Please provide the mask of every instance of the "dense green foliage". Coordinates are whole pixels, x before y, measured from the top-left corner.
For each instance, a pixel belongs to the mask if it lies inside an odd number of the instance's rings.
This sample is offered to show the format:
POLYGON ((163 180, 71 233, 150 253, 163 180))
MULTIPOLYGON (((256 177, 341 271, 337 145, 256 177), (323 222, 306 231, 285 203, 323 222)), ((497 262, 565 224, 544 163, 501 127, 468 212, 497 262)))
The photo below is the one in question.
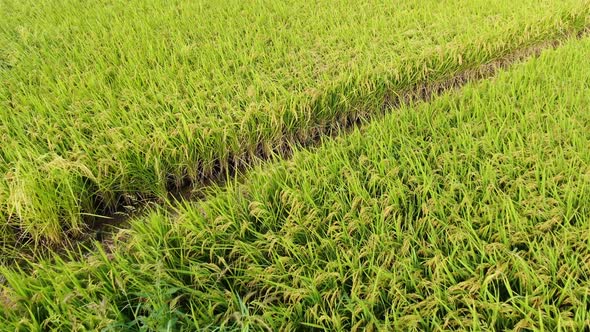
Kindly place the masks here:
POLYGON ((249 173, 244 181, 213 190, 206 201, 185 204, 175 213, 160 211, 135 221, 107 253, 101 246, 84 261, 34 263, 31 277, 13 268, 1 268, 9 286, 2 292, 5 306, 0 313, 9 328, 66 330, 88 328, 137 329, 218 329, 268 330, 319 328, 342 331, 360 328, 407 330, 467 329, 484 330, 496 329, 577 330, 588 328, 590 298, 590 152, 590 40, 573 41, 496 77, 427 103, 403 108, 345 137, 325 140, 315 151, 297 151, 292 159, 261 166, 249 173))
POLYGON ((582 29, 588 22, 589 2, 581 0, 465 1, 385 1, 331 0, 309 1, 241 0, 219 1, 82 1, 74 0, 44 1, 0 0, 0 233, 5 246, 15 241, 14 235, 57 242, 84 229, 81 215, 98 213, 97 206, 116 206, 128 195, 147 194, 163 197, 169 183, 180 182, 184 177, 199 178, 258 153, 270 152, 285 141, 302 140, 350 112, 378 110, 386 90, 399 90, 421 81, 432 80, 487 61, 519 47, 582 29))

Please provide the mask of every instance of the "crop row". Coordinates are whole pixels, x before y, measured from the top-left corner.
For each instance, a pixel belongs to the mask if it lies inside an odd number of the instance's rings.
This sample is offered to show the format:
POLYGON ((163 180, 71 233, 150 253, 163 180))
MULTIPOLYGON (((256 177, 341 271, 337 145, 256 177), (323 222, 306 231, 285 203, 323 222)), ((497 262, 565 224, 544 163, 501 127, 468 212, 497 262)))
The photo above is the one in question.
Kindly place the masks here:
POLYGON ((0 313, 9 326, 33 329, 39 326, 61 330, 107 328, 126 329, 258 329, 279 330, 320 328, 330 330, 378 329, 417 330, 451 329, 500 330, 511 329, 582 330, 589 327, 590 251, 588 232, 590 225, 590 62, 590 39, 570 42, 484 82, 468 85, 459 93, 442 95, 429 103, 407 106, 344 137, 328 139, 316 150, 295 152, 293 159, 258 166, 241 182, 212 190, 205 201, 182 204, 174 213, 159 211, 137 220, 108 248, 99 245, 85 261, 33 263, 31 277, 15 268, 0 268, 9 285, 2 293, 5 304, 0 313))
POLYGON ((163 198, 170 186, 182 184, 186 179, 197 181, 236 164, 246 164, 255 156, 268 154, 289 143, 305 141, 355 112, 367 117, 380 106, 387 92, 403 90, 419 82, 432 81, 491 60, 527 45, 582 30, 588 23, 590 7, 587 1, 458 1, 329 1, 149 1, 5 1, 0 2, 0 12, 7 13, 0 21, 0 231, 4 245, 28 239, 57 242, 85 231, 84 216, 110 210, 139 195, 163 198))

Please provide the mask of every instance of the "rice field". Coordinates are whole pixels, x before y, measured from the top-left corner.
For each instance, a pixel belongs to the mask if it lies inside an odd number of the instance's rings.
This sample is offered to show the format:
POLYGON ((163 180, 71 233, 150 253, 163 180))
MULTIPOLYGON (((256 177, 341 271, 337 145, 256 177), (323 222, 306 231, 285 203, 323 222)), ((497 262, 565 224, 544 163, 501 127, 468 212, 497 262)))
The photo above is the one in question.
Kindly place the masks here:
POLYGON ((534 0, 512 1, 258 0, 240 1, 0 0, 0 281, 0 331, 359 331, 445 331, 450 330, 579 331, 590 330, 590 16, 590 2, 583 0, 534 0), (113 229, 95 239, 97 229, 111 224, 113 229))
POLYGON ((367 118, 380 111, 385 97, 419 83, 431 82, 490 61, 522 47, 579 32, 588 25, 589 2, 577 0, 551 1, 442 1, 326 0, 312 1, 142 1, 90 0, 27 1, 1 0, 0 5, 0 143, 0 224, 5 248, 19 243, 58 244, 86 233, 88 221, 144 199, 163 201, 170 190, 192 183, 195 187, 214 175, 309 140, 352 118, 367 118))
POLYGON ((97 243, 83 259, 72 257, 29 263, 30 273, 18 266, 0 268, 6 282, 0 314, 7 330, 347 330, 520 330, 577 331, 589 329, 590 261, 590 111, 590 39, 574 40, 503 72, 493 79, 473 83, 428 102, 402 106, 383 117, 340 137, 323 139, 319 148, 297 150, 291 159, 264 163, 247 172, 242 179, 209 189, 204 200, 164 206, 130 222, 130 228, 119 232, 109 247, 97 243))

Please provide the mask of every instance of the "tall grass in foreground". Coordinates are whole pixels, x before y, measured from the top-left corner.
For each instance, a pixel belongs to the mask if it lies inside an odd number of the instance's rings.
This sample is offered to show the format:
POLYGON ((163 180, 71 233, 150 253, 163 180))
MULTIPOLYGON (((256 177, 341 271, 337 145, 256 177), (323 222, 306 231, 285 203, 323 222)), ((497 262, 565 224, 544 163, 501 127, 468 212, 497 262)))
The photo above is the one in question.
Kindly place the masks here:
POLYGON ((164 197, 168 186, 179 185, 186 177, 197 181, 233 164, 248 163, 252 156, 268 154, 286 142, 304 141, 353 112, 365 117, 382 104, 386 90, 400 91, 415 83, 435 79, 483 63, 520 47, 580 30, 588 24, 590 5, 586 0, 534 1, 389 1, 332 0, 308 1, 80 1, 27 1, 1 0, 0 5, 0 222, 3 243, 10 245, 17 239, 59 241, 84 231, 83 216, 120 205, 128 194, 164 197))
POLYGON ((136 221, 109 250, 97 244, 96 252, 83 261, 33 263, 30 275, 13 267, 0 268, 9 285, 2 292, 4 304, 0 313, 7 329, 75 329, 265 330, 316 329, 341 330, 493 330, 582 330, 590 325, 590 151, 590 39, 571 43, 480 84, 467 86, 460 94, 445 95, 428 104, 406 107, 342 139, 327 139, 318 150, 297 152, 291 160, 257 167, 244 182, 213 190, 206 201, 182 205, 174 215, 161 211, 136 221))

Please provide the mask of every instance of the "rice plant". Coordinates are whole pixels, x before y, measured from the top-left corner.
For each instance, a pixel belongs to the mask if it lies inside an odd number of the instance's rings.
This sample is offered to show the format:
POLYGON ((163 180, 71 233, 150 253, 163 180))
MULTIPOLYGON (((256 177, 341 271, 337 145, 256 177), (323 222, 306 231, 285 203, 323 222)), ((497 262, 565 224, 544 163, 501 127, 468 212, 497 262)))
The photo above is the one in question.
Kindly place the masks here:
POLYGON ((7 285, 2 288, 0 314, 6 330, 343 330, 522 330, 579 331, 589 328, 590 224, 590 62, 590 39, 572 42, 501 74, 494 79, 469 85, 459 92, 442 96, 430 102, 406 106, 344 137, 325 140, 320 148, 296 151, 292 159, 258 166, 242 179, 210 190, 205 201, 182 203, 173 210, 163 208, 133 222, 109 248, 98 243, 86 260, 32 262, 27 271, 16 266, 0 268, 7 285))
POLYGON ((400 91, 419 82, 432 81, 501 56, 523 46, 577 32, 588 25, 589 4, 586 0, 540 1, 409 1, 330 1, 215 1, 81 1, 75 0, 41 1, 1 0, 0 9, 0 219, 4 245, 9 246, 23 239, 37 243, 60 243, 85 231, 84 216, 96 215, 126 204, 125 200, 146 197, 165 199, 167 190, 188 180, 197 182, 233 165, 246 164, 255 156, 270 154, 289 141, 304 141, 356 109, 363 109, 367 116, 378 111, 387 92, 400 91))

